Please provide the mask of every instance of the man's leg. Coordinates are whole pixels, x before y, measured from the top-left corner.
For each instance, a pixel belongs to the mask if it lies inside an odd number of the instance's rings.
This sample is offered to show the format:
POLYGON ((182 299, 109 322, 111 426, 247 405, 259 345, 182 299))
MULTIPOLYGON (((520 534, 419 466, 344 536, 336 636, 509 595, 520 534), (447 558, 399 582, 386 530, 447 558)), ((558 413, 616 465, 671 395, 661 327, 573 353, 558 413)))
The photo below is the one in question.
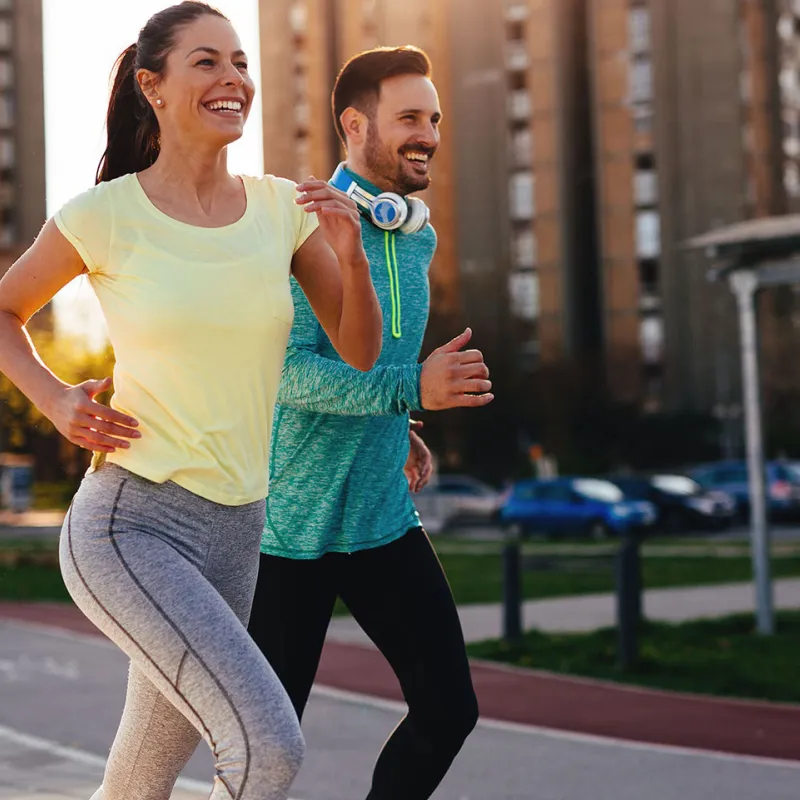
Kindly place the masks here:
POLYGON ((329 573, 329 565, 326 557, 314 560, 291 559, 262 554, 248 631, 278 676, 290 697, 299 718, 301 718, 314 681, 336 597, 329 573))
POLYGON ((416 527, 390 545, 355 553, 337 561, 337 590, 355 618, 388 660, 399 680, 410 710, 384 746, 375 768, 372 787, 367 800, 427 800, 436 789, 477 721, 478 713, 460 622, 447 580, 425 532, 416 527))

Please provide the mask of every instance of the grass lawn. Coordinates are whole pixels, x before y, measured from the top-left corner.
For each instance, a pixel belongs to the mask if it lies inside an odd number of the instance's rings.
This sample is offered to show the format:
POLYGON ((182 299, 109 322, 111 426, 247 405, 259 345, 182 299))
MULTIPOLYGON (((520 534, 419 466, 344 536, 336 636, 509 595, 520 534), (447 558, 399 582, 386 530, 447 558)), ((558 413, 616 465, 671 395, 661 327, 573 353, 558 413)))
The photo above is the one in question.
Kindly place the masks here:
POLYGON ((607 629, 588 634, 546 634, 535 631, 527 633, 520 647, 510 648, 501 640, 473 644, 468 648, 472 656, 533 668, 659 688, 716 695, 800 703, 800 684, 797 665, 800 654, 800 612, 780 612, 776 615, 777 633, 772 637, 763 637, 754 633, 754 615, 738 615, 716 620, 690 622, 681 624, 645 623, 640 638, 640 663, 635 670, 623 674, 616 666, 616 630, 607 629))
MULTIPOLYGON (((27 541, 0 540, 0 599, 50 600, 67 599, 58 570, 56 543, 51 540, 27 541)), ((651 588, 746 581, 751 579, 751 564, 748 557, 728 558, 678 556, 643 559, 644 587, 651 588)), ((449 578, 456 601, 460 604, 499 602, 502 596, 502 563, 500 554, 440 553, 440 559, 449 578)), ((523 585, 525 598, 532 599, 614 591, 613 572, 607 563, 586 572, 587 560, 579 556, 558 559, 562 566, 576 565, 576 570, 525 572, 523 585)), ((773 576, 778 577, 800 576, 800 556, 773 558, 773 576)))

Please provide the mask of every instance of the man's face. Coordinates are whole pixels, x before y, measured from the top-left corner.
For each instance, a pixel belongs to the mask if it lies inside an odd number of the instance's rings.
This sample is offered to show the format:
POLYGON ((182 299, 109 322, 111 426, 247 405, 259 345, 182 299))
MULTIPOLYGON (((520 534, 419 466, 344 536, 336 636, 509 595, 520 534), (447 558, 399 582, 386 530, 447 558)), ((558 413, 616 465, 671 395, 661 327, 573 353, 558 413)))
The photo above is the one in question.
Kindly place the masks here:
POLYGON ((427 188, 430 183, 429 170, 430 162, 437 150, 440 142, 439 125, 441 114, 437 92, 431 80, 421 75, 402 75, 383 80, 373 119, 369 120, 364 153, 364 158, 374 183, 404 196, 427 188))

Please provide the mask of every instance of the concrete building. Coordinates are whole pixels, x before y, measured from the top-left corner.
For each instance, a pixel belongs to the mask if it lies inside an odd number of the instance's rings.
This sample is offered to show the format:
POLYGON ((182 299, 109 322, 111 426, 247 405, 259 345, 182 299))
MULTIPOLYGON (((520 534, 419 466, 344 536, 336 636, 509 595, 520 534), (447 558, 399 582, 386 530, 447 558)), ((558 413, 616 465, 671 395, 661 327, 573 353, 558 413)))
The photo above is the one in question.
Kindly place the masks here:
MULTIPOLYGON (((29 246, 46 219, 45 192, 44 106, 42 39, 42 9, 40 0, 0 0, 0 275, 29 246)), ((37 324, 51 324, 49 307, 37 316, 37 324)))

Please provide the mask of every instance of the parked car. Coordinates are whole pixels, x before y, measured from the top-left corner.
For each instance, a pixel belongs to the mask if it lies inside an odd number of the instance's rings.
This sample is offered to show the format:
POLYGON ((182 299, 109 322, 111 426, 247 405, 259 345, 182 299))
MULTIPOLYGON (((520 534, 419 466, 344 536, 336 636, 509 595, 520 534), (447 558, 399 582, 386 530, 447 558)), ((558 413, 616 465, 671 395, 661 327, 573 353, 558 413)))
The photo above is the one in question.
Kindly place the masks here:
POLYGON ((500 522, 524 536, 535 533, 587 535, 598 540, 633 529, 641 530, 650 528, 656 521, 656 509, 650 501, 626 500, 621 490, 609 481, 591 478, 572 477, 547 480, 524 480, 513 485, 499 513, 500 522))
MULTIPOLYGON (((766 490, 768 515, 773 519, 800 519, 800 470, 793 463, 778 461, 766 462, 766 490)), ((737 515, 743 519, 748 519, 750 505, 747 466, 744 461, 729 461, 702 465, 690 471, 691 477, 707 490, 721 490, 733 496, 737 504, 737 515)))
POLYGON ((420 492, 412 496, 424 527, 430 533, 435 533, 458 524, 490 523, 496 516, 501 500, 501 494, 492 487, 468 475, 445 474, 435 478, 420 492))
POLYGON ((731 525, 737 510, 737 502, 731 495, 718 489, 706 490, 694 480, 684 475, 674 474, 661 474, 650 476, 614 476, 607 478, 621 489, 627 500, 647 500, 654 504, 657 512, 656 527, 669 534, 695 530, 721 530, 731 525))

